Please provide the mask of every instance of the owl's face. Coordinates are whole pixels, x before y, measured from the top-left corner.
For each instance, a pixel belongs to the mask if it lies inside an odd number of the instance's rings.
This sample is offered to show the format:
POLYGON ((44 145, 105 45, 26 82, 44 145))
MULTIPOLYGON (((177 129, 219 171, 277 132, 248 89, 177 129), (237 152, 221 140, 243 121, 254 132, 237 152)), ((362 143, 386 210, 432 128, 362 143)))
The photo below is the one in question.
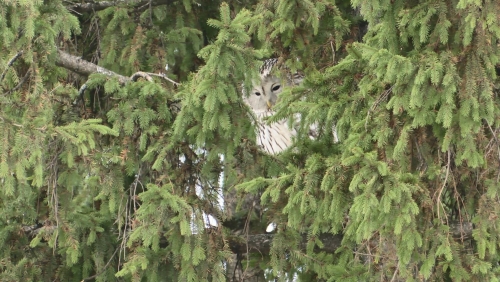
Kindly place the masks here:
POLYGON ((257 113, 268 111, 271 107, 275 105, 278 98, 278 94, 282 92, 283 85, 281 81, 278 77, 274 76, 267 76, 261 78, 260 84, 258 83, 254 83, 253 88, 248 96, 249 97, 244 97, 245 102, 249 105, 252 110, 257 113))

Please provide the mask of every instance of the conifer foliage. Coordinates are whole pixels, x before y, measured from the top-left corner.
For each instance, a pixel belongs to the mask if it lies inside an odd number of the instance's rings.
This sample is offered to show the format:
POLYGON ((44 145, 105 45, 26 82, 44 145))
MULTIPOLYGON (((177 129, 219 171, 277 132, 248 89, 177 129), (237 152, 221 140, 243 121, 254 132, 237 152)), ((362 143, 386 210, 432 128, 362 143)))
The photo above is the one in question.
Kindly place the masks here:
POLYGON ((0 242, 0 281, 347 281, 497 281, 500 276, 500 135, 499 81, 500 3, 493 0, 383 0, 363 1, 255 0, 251 1, 131 0, 118 1, 0 0, 0 242), (256 146, 253 116, 241 99, 257 78, 262 60, 279 58, 273 73, 282 77, 299 70, 305 77, 303 84, 283 90, 270 122, 286 119, 299 131, 293 147, 278 155, 270 157, 256 146), (315 139, 308 138, 311 127, 318 131, 315 139), (277 226, 270 234, 265 229, 270 222, 277 226), (332 137, 335 129, 339 142, 332 137))

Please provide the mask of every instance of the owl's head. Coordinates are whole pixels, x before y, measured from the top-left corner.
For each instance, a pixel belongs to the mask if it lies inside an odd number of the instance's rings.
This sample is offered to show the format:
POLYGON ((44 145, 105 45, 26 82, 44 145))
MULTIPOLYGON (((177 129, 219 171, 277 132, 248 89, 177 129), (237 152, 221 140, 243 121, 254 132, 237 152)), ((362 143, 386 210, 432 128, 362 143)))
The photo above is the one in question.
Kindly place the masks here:
POLYGON ((277 58, 264 60, 260 70, 260 81, 254 81, 253 88, 249 94, 250 95, 243 95, 244 100, 250 107, 257 114, 269 111, 276 103, 279 95, 282 91, 284 86, 297 85, 301 83, 303 78, 302 74, 296 73, 288 76, 284 79, 282 79, 273 74, 272 70, 278 62, 277 58))
POLYGON ((282 92, 282 84, 281 79, 275 76, 269 75, 265 76, 262 76, 259 83, 254 82, 253 87, 251 91, 248 96, 244 95, 244 100, 250 107, 255 113, 268 111, 271 107, 275 105, 278 97, 278 94, 282 92))

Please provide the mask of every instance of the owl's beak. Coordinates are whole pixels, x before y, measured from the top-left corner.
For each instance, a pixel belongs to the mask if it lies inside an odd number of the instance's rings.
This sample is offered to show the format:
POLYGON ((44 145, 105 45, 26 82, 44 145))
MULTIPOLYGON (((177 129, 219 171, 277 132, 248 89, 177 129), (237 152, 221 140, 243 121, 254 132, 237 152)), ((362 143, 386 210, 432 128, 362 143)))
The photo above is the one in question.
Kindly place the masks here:
POLYGON ((268 109, 271 109, 272 107, 272 103, 270 101, 266 101, 267 103, 268 109))

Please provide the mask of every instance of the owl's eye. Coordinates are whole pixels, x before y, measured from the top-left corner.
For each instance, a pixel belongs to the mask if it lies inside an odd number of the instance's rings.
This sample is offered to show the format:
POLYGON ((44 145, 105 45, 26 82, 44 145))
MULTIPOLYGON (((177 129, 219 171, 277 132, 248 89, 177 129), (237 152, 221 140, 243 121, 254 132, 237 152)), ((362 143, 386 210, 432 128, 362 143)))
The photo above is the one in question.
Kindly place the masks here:
POLYGON ((280 86, 282 85, 278 84, 274 86, 273 85, 272 90, 273 92, 277 91, 282 87, 280 86))
POLYGON ((259 92, 254 92, 255 95, 260 96, 262 94, 259 92))

